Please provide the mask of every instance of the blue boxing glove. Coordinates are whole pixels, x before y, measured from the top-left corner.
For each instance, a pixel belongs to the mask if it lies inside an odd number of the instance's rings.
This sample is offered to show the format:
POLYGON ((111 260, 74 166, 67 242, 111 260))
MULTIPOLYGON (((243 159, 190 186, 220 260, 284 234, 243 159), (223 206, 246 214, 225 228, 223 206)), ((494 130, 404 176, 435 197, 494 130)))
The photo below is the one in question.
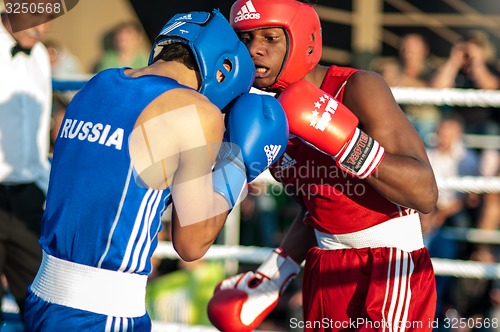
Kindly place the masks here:
POLYGON ((273 96, 253 94, 244 94, 236 99, 227 113, 225 118, 226 128, 222 145, 212 174, 214 191, 222 195, 228 202, 230 209, 234 207, 247 182, 251 182, 283 154, 288 142, 288 122, 284 111, 280 103, 273 96))
POLYGON ((224 136, 224 141, 238 145, 241 149, 242 156, 246 169, 247 181, 251 182, 271 165, 277 159, 283 154, 288 142, 289 134, 288 123, 284 109, 279 102, 274 97, 266 95, 250 94, 244 94, 236 99, 225 118, 226 128, 224 136))

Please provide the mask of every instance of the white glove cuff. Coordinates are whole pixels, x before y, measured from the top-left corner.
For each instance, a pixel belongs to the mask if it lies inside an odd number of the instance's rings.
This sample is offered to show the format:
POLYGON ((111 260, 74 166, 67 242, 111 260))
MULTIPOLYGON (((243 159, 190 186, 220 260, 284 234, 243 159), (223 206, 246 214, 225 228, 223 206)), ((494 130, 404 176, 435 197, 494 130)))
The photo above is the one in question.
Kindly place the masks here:
POLYGON ((280 287, 280 295, 287 286, 289 282, 300 272, 300 265, 298 264, 284 252, 282 248, 274 249, 271 254, 261 265, 256 272, 268 278, 280 287))
POLYGON ((364 179, 374 173, 384 156, 384 148, 374 139, 358 128, 357 127, 351 140, 348 144, 338 155, 336 160, 339 167, 351 175, 364 179))

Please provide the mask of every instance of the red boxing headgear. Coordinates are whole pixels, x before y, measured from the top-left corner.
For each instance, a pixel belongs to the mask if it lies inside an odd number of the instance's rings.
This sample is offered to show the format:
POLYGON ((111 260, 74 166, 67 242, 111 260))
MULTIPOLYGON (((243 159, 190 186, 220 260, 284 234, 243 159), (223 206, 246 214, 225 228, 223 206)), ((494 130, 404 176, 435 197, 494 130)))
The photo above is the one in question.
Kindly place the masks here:
POLYGON ((230 15, 230 23, 237 32, 253 30, 262 28, 279 27, 284 28, 286 34, 289 42, 287 55, 284 63, 275 83, 269 89, 284 89, 290 84, 300 80, 318 64, 321 57, 321 51, 322 42, 320 21, 318 16, 312 5, 300 2, 296 0, 238 0, 232 5, 230 15))

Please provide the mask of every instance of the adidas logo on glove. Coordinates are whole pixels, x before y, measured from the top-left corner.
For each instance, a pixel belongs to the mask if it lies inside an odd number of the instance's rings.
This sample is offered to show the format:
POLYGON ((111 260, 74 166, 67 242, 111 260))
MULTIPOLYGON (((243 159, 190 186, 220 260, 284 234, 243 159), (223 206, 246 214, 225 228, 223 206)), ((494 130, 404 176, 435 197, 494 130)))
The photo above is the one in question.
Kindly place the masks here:
POLYGON ((275 158, 279 155, 279 151, 281 150, 281 145, 266 145, 264 148, 264 150, 266 154, 268 162, 268 167, 272 164, 275 158))
POLYGON ((234 23, 244 20, 260 19, 260 13, 257 12, 251 0, 249 0, 244 4, 238 12, 234 20, 234 23))

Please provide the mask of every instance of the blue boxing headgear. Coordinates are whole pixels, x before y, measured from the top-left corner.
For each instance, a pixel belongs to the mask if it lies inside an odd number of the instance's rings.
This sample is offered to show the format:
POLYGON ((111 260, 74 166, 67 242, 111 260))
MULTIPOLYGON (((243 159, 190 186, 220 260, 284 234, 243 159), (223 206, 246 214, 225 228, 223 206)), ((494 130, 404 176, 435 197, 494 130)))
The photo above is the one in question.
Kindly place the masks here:
POLYGON ((189 45, 196 59, 202 80, 199 92, 203 94, 221 110, 235 98, 249 91, 255 78, 255 67, 246 46, 241 42, 227 20, 218 10, 214 9, 211 13, 207 12, 192 12, 176 15, 168 21, 156 38, 149 59, 149 64, 153 63, 155 58, 161 51, 163 46, 173 42, 179 42, 189 45), (217 79, 217 71, 222 71, 224 78, 220 83, 217 79), (224 63, 229 64, 229 71, 224 67, 224 63))

